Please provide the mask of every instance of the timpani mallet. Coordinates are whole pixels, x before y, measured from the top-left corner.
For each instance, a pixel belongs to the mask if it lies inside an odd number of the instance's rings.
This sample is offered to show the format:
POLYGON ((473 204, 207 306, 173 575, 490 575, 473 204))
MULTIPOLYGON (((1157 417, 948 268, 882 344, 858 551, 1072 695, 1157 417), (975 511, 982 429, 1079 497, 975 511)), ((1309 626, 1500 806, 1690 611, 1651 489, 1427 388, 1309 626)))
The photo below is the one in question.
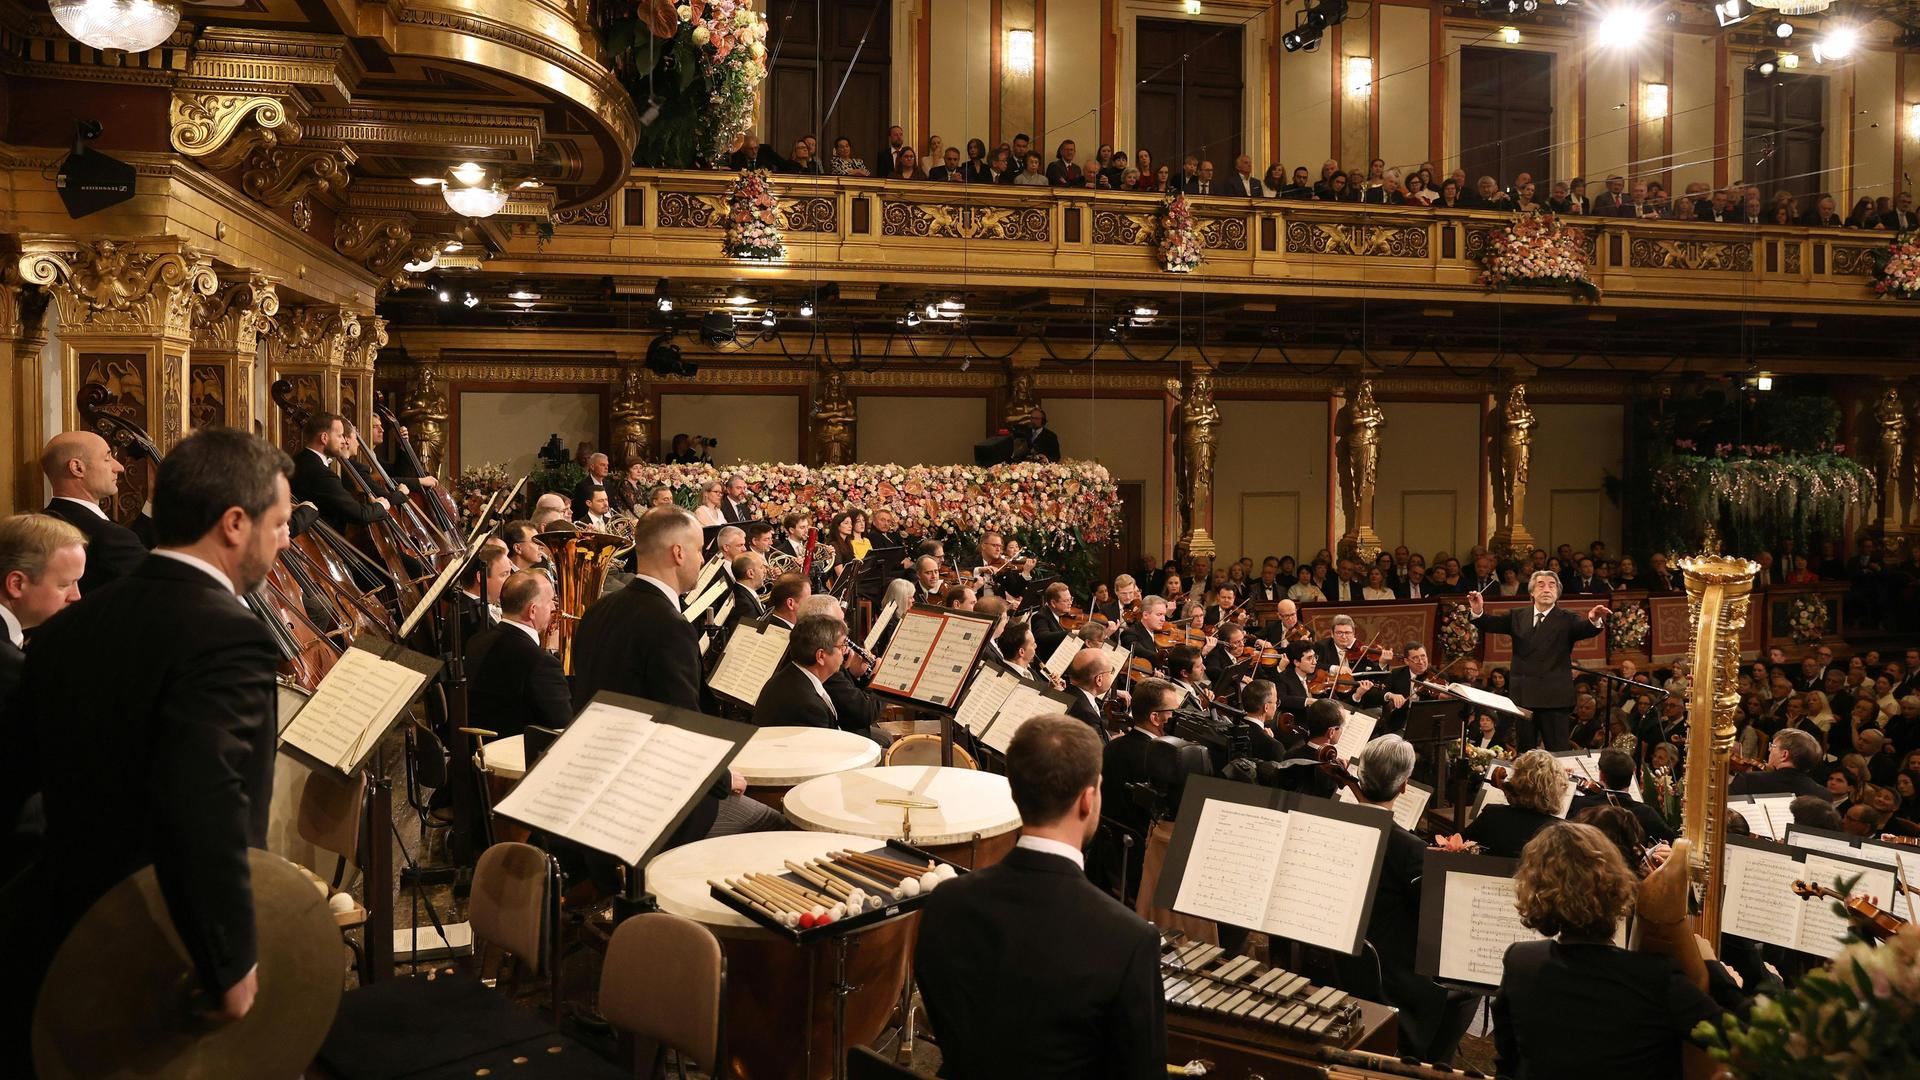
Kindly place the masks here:
POLYGON ((815 859, 806 864, 820 872, 831 875, 863 888, 873 890, 875 894, 884 897, 890 896, 894 899, 905 899, 907 895, 903 888, 884 883, 872 877, 860 873, 856 870, 826 859, 815 859))
POLYGON ((739 902, 759 912, 771 920, 782 925, 787 925, 788 913, 773 910, 755 899, 725 884, 709 879, 709 886, 722 892, 739 902))

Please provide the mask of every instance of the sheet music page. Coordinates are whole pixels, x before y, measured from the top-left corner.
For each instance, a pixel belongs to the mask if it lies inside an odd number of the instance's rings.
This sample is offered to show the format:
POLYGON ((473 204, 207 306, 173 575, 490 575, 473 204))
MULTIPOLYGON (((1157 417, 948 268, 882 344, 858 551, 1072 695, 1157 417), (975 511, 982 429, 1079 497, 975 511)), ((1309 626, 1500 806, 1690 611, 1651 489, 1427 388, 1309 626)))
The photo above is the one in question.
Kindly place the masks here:
POLYGON ((1443 921, 1438 973, 1439 978, 1483 985, 1499 986, 1504 975, 1504 956, 1508 947, 1517 942, 1537 940, 1542 937, 1522 924, 1515 906, 1515 888, 1510 877, 1450 872, 1446 876, 1443 894, 1443 921))
MULTIPOLYGON (((1877 905, 1891 911, 1896 897, 1894 875, 1890 869, 1871 869, 1825 857, 1817 852, 1807 852, 1804 856, 1801 880, 1837 890, 1839 879, 1860 876, 1848 895, 1874 897, 1877 905)), ((1851 927, 1848 920, 1833 913, 1834 901, 1828 898, 1801 899, 1790 895, 1789 902, 1802 906, 1799 950, 1827 958, 1836 955, 1851 927)))
POLYGON ((1520 715, 1526 713, 1508 697, 1466 684, 1456 682, 1447 684, 1448 690, 1471 704, 1509 714, 1520 715))
POLYGON ((1762 819, 1757 828, 1764 828, 1769 836, 1782 839, 1792 822, 1790 805, 1796 796, 1789 794, 1754 795, 1755 814, 1762 819))
POLYGON ((1748 824, 1751 835, 1756 838, 1765 836, 1771 839, 1778 839, 1767 835, 1765 819, 1757 812, 1752 796, 1731 796, 1727 797, 1727 806, 1729 811, 1743 820, 1748 824))
POLYGON ((945 625, 945 619, 940 616, 909 612, 901 616, 900 624, 870 679, 870 686, 889 689, 904 695, 911 694, 930 650, 945 625))
POLYGON ((1803 867, 1793 855, 1785 851, 1768 851, 1731 843, 1725 850, 1726 881, 1722 903, 1722 932, 1789 948, 1800 948, 1803 905, 1791 890, 1791 882, 1803 877, 1803 867))
POLYGON ((580 714, 526 776, 496 808, 499 813, 565 837, 618 774, 646 743, 653 728, 659 726, 646 714, 594 702, 580 714))
POLYGON ((993 720, 1008 697, 1021 684, 1019 679, 1009 673, 990 667, 985 667, 970 685, 955 714, 955 724, 978 737, 993 720))
POLYGON ((1180 912, 1240 927, 1259 927, 1265 923, 1272 899, 1273 887, 1290 822, 1287 812, 1211 799, 1205 800, 1173 908, 1180 912))
MULTIPOLYGON (((1554 756, 1559 759, 1571 775, 1582 777, 1596 781, 1600 780, 1599 764, 1600 750, 1584 751, 1566 751, 1556 752, 1554 756)), ((1628 786, 1628 793, 1637 801, 1644 801, 1641 793, 1637 769, 1628 786)))
POLYGON ((897 603, 889 602, 875 619, 864 641, 864 647, 870 655, 876 647, 885 629, 897 615, 897 603))
MULTIPOLYGON (((1411 781, 1391 807, 1390 812, 1396 824, 1409 831, 1414 831, 1431 797, 1431 788, 1411 781)), ((1338 801, 1353 805, 1360 805, 1351 788, 1344 786, 1337 789, 1335 797, 1338 801)), ((1380 806, 1375 809, 1388 809, 1380 806)))
POLYGON ((723 579, 714 582, 705 592, 693 594, 696 598, 684 608, 683 616, 688 623, 697 622, 702 614, 721 596, 730 593, 731 579, 723 579))
POLYGON ((945 619, 945 629, 932 644, 913 696, 936 705, 950 705, 960 690, 984 641, 990 624, 975 619, 945 619))
POLYGON ((428 676, 398 662, 383 660, 365 648, 347 648, 287 729, 282 741, 343 772, 356 766, 376 728, 382 731, 427 681, 428 676))
POLYGON ((1063 676, 1069 664, 1085 645, 1079 638, 1069 634, 1059 643, 1042 665, 1045 670, 1056 676, 1063 676))
POLYGON ((1891 868, 1897 867, 1900 857, 1894 850, 1871 843, 1852 844, 1842 838, 1813 834, 1804 829, 1788 826, 1785 840, 1793 847, 1836 854, 1874 863, 1891 868))
POLYGON ((1381 832, 1364 825, 1296 810, 1288 812, 1289 821, 1273 887, 1261 926, 1265 932, 1346 953, 1357 939, 1369 889, 1374 856, 1383 838, 1381 832))
POLYGON ((709 681, 709 686, 718 692, 750 705, 756 704, 759 694, 785 657, 790 632, 786 628, 770 624, 763 629, 743 621, 737 624, 728 640, 727 646, 709 681))
POLYGON ((1378 718, 1372 715, 1343 707, 1344 718, 1339 739, 1336 744, 1337 759, 1344 764, 1353 762, 1371 739, 1378 723, 1378 718))
POLYGON ((1060 710, 1058 703, 1047 697, 1038 689, 1016 679, 1016 686, 1002 704, 995 719, 981 738, 983 743, 1004 754, 1020 727, 1033 717, 1060 710))
POLYGON ((709 775, 733 746, 726 740, 683 728, 653 722, 651 733, 640 749, 610 781, 580 817, 568 838, 614 855, 629 865, 637 864, 665 830, 678 810, 697 797, 703 797, 709 775))

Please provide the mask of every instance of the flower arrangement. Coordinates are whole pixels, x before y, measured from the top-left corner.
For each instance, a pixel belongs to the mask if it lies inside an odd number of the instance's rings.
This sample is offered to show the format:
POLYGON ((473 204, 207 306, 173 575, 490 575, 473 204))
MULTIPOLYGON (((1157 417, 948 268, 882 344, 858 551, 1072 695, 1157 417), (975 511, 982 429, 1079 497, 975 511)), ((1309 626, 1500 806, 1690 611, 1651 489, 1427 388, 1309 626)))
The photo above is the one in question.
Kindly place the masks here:
POLYGON ((1496 745, 1484 748, 1468 744, 1465 753, 1464 763, 1469 773, 1484 780, 1492 768, 1499 764, 1510 765, 1516 756, 1512 748, 1496 745))
POLYGON ((1920 299, 1920 239, 1912 231, 1897 235, 1884 249, 1875 249, 1869 253, 1873 280, 1872 289, 1879 297, 1909 300, 1920 299))
POLYGON ((767 74, 767 18, 752 9, 751 0, 689 0, 674 7, 657 0, 613 2, 594 8, 603 47, 611 67, 643 111, 641 138, 636 153, 636 164, 678 168, 721 163, 750 125, 757 105, 758 91, 767 74))
POLYGON ((514 482, 505 466, 490 461, 462 469, 455 480, 454 487, 456 503, 463 508, 472 505, 482 505, 497 493, 504 493, 510 490, 514 482))
POLYGON ((1805 975, 1792 990, 1779 997, 1760 996, 1746 1021, 1727 1014, 1719 1022, 1703 1022, 1692 1031, 1693 1039, 1743 1080, 1872 1080, 1883 1077, 1920 1075, 1920 925, 1908 924, 1879 946, 1853 938, 1825 968, 1805 975))
POLYGON ((1118 488, 1105 467, 1093 462, 1068 461, 989 466, 862 464, 810 468, 800 464, 764 463, 718 467, 707 463, 648 466, 641 479, 643 486, 666 485, 680 505, 695 505, 699 490, 712 480, 741 475, 768 520, 799 510, 825 518, 845 508, 894 511, 903 532, 912 537, 971 536, 987 529, 1017 535, 1027 548, 1060 553, 1107 543, 1122 521, 1118 488))
POLYGON ((1517 219, 1507 228, 1493 234, 1482 257, 1482 283, 1493 292, 1512 286, 1569 288, 1577 295, 1597 302, 1601 290, 1591 281, 1583 231, 1569 225, 1562 224, 1551 214, 1528 214, 1517 219))
POLYGON ((1465 604, 1445 604, 1442 608, 1439 643, 1446 658, 1450 660, 1458 657, 1472 654, 1480 644, 1480 631, 1472 625, 1470 612, 1465 604))
POLYGON ((764 170, 745 171, 730 185, 726 194, 728 214, 724 247, 729 257, 745 259, 776 259, 785 255, 776 196, 764 170))
POLYGON ((1821 596, 1803 595, 1794 599, 1789 607, 1788 622, 1793 641, 1798 645, 1812 645, 1821 641, 1829 627, 1829 609, 1821 596))
POLYGON ((1647 644, 1650 626, 1644 603, 1632 602, 1616 608, 1609 619, 1609 641, 1612 648, 1630 651, 1643 649, 1647 644))
POLYGON ((1836 452, 1767 454, 1765 446, 1717 446, 1714 456, 1675 455, 1654 466, 1649 484, 1654 522, 1653 546, 1689 542, 1702 521, 1719 523, 1729 550, 1755 550, 1782 535, 1805 541, 1811 534, 1838 535, 1849 507, 1875 504, 1878 484, 1869 468, 1836 452))
POLYGON ((1199 266, 1202 260, 1202 246, 1200 237, 1184 195, 1176 190, 1164 203, 1160 211, 1158 252, 1164 271, 1172 273, 1190 273, 1199 266))

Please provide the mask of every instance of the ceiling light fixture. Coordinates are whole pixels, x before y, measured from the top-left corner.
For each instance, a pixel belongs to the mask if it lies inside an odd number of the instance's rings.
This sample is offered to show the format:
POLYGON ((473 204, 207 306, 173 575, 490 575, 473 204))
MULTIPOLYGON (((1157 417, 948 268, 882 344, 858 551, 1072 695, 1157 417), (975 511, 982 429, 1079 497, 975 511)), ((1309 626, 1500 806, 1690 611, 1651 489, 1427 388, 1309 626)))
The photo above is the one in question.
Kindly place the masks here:
POLYGON ((115 50, 128 53, 143 53, 163 43, 173 34, 180 20, 180 6, 170 0, 50 0, 50 10, 60 27, 80 43, 99 50, 115 50))
POLYGON ((1346 89, 1350 95, 1359 96, 1369 94, 1373 83, 1373 60, 1368 56, 1348 56, 1345 62, 1345 77, 1346 89))
POLYGON ((763 328, 770 329, 774 328, 778 322, 773 310, 769 309, 761 315, 760 324, 763 328))
POLYGON ((727 297, 725 303, 732 307, 746 307, 753 306, 756 302, 755 298, 742 292, 738 292, 727 297))
POLYGON ((1765 24, 1768 35, 1776 39, 1785 40, 1793 35, 1795 28, 1793 24, 1781 18, 1774 17, 1768 19, 1765 24))
POLYGON ((1643 97, 1642 120, 1662 119, 1668 116, 1670 105, 1670 86, 1662 83, 1646 83, 1643 89, 1643 97))
POLYGON ((510 197, 506 188, 482 166, 473 162, 464 162, 449 170, 442 188, 443 199, 451 209, 464 217, 475 218, 491 217, 505 207, 510 197))
POLYGON ((1637 45, 1647 32, 1650 22, 1650 16, 1646 10, 1629 4, 1621 4, 1610 9, 1601 15, 1596 30, 1597 44, 1607 48, 1625 48, 1637 45))
POLYGON ((1784 15, 1804 15, 1821 13, 1832 6, 1833 0, 1749 0, 1750 6, 1772 10, 1784 15))
POLYGON ((416 274, 428 272, 438 266, 440 253, 436 250, 430 253, 426 260, 409 261, 403 265, 403 270, 408 273, 416 274))
POLYGON ((656 306, 658 311, 662 313, 672 313, 675 307, 675 303, 670 297, 663 296, 656 298, 656 306))
POLYGON ((1032 75, 1035 65, 1035 32, 1031 29, 1012 29, 1007 32, 1007 68, 1013 75, 1032 75))
POLYGON ((1817 63, 1824 63, 1829 60, 1843 60, 1851 56, 1859 44, 1860 36, 1858 29, 1850 25, 1843 24, 1831 28, 1812 48, 1813 57, 1817 63))
POLYGON ((467 292, 462 302, 464 306, 471 309, 478 306, 481 302, 475 294, 467 292))
POLYGON ((1521 33, 1517 27, 1509 25, 1510 26, 1503 26, 1500 31, 1501 40, 1505 43, 1510 45, 1519 44, 1521 40, 1521 33))
POLYGON ((1745 0, 1723 0, 1713 6, 1718 24, 1723 28, 1742 22, 1753 15, 1753 5, 1745 0))
POLYGON ((905 325, 910 328, 916 327, 920 325, 921 321, 919 313, 915 310, 909 309, 905 318, 905 325))
POLYGON ((521 287, 508 294, 509 299, 520 301, 536 301, 541 299, 541 294, 525 289, 527 288, 521 287))
POLYGON ((442 303, 446 303, 450 301, 451 297, 450 291, 444 288, 440 288, 436 294, 437 300, 442 303))

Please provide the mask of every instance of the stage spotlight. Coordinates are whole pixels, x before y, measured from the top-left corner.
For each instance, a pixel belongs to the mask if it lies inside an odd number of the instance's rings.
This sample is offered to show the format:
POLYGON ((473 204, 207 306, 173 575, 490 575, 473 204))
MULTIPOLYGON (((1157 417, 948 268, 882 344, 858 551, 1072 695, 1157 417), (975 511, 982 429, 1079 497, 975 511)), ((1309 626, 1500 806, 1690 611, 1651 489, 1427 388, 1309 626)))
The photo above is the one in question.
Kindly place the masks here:
POLYGON ((1648 29, 1650 19, 1647 10, 1637 7, 1624 4, 1612 8, 1601 15, 1596 31, 1597 44, 1607 48, 1626 48, 1638 45, 1648 29))
POLYGON ((462 302, 465 306, 470 309, 478 306, 482 302, 474 293, 467 292, 462 302))
POLYGON ((1783 19, 1775 17, 1768 19, 1765 25, 1768 35, 1779 40, 1789 39, 1795 31, 1793 24, 1783 19))
POLYGON ((921 318, 919 312, 910 308, 905 318, 905 325, 910 328, 919 326, 921 322, 921 318))
MULTIPOLYGON (((663 376, 678 376, 691 377, 698 373, 698 364, 684 361, 679 347, 673 344, 669 336, 663 335, 650 342, 644 363, 650 371, 663 376)), ((705 338, 706 328, 703 322, 702 333, 705 338)), ((728 330, 728 340, 731 340, 731 326, 728 330)))
POLYGON ((1773 50, 1764 50, 1756 54, 1749 69, 1765 78, 1771 76, 1780 66, 1780 54, 1773 50))
POLYGON ((656 307, 659 312, 665 314, 671 314, 675 308, 675 303, 670 297, 663 296, 656 298, 656 307))
POLYGON ((1831 28, 1813 47, 1813 55, 1816 62, 1823 63, 1829 60, 1842 60, 1848 58, 1859 44, 1860 36, 1857 28, 1844 24, 1831 28))
POLYGON ((1723 0, 1713 6, 1718 23, 1722 27, 1727 27, 1745 20, 1753 15, 1753 6, 1746 0, 1723 0))
POLYGON ((777 319, 771 308, 762 314, 760 321, 760 325, 766 329, 773 329, 777 323, 777 319))
POLYGON ((813 318, 815 314, 815 308, 811 301, 803 301, 799 307, 798 312, 799 317, 804 318, 813 318))

